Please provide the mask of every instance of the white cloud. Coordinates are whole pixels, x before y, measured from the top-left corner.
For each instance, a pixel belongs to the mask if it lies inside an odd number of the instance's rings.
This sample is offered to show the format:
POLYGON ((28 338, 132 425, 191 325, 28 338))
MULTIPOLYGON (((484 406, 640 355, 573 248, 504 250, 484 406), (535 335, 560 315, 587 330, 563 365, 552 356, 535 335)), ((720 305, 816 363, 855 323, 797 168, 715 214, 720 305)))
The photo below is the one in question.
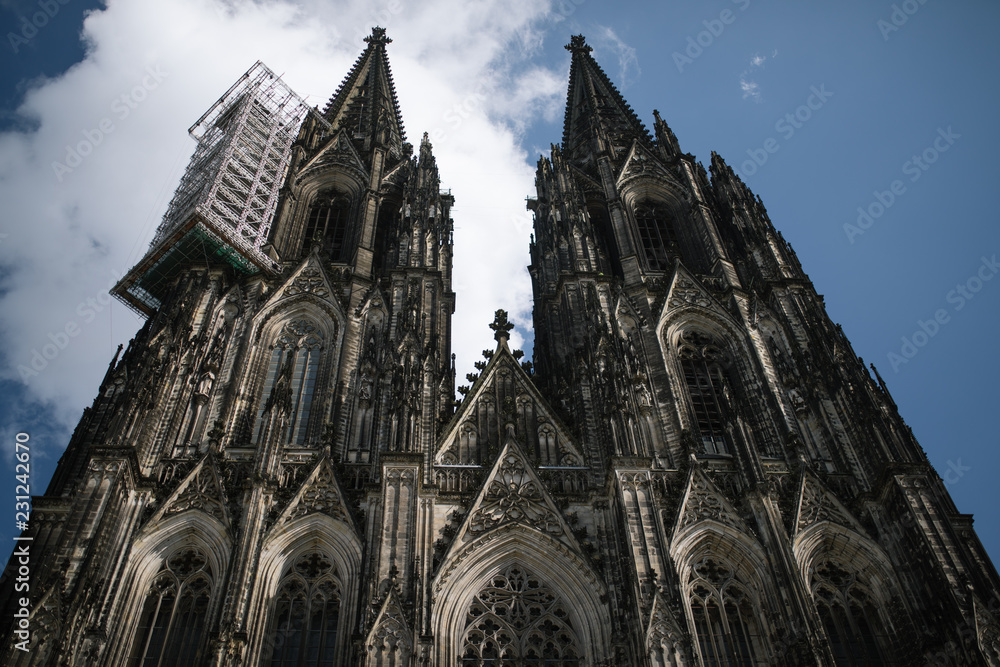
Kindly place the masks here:
MULTIPOLYGON (((108 302, 107 287, 142 256, 195 145, 186 130, 255 60, 262 60, 310 103, 323 107, 365 45, 360 40, 375 22, 388 27, 390 60, 409 141, 416 144, 425 130, 432 133, 443 186, 455 195, 455 286, 458 293, 452 348, 458 354, 460 383, 482 350, 494 345, 489 327, 495 308, 507 308, 518 327, 513 344, 530 325, 530 284, 526 269, 531 219, 524 210, 524 196, 532 192, 534 171, 517 139, 528 115, 556 119, 564 92, 563 74, 525 65, 526 58, 541 41, 535 27, 546 19, 547 4, 523 0, 468 3, 452 0, 418 3, 395 0, 369 5, 361 0, 332 3, 310 0, 297 4, 279 0, 151 3, 140 0, 120 0, 88 17, 83 28, 88 47, 86 60, 29 91, 19 112, 33 129, 0 134, 0 199, 6 204, 0 246, 0 336, 5 340, 2 376, 20 382, 18 367, 30 368, 33 357, 55 350, 42 371, 24 380, 24 400, 50 404, 58 420, 71 427, 91 400, 117 344, 130 338, 142 323, 120 304, 108 302), (63 162, 69 171, 52 167, 63 162)), ((621 63, 635 63, 634 50, 621 63)))
POLYGON ((525 71, 518 73, 514 79, 504 83, 503 90, 492 91, 492 111, 496 119, 507 123, 519 134, 524 130, 527 123, 540 116, 548 122, 554 122, 561 114, 565 104, 566 84, 564 73, 538 67, 533 67, 525 71))
MULTIPOLYGON (((777 49, 774 49, 770 56, 766 55, 762 55, 759 53, 755 53, 750 60, 750 67, 748 71, 752 71, 755 69, 762 68, 768 59, 772 59, 776 57, 778 53, 777 49)), ((744 72, 745 75, 748 72, 744 72)))
MULTIPOLYGON (((769 58, 769 56, 756 53, 750 58, 749 64, 749 68, 740 75, 739 81, 740 89, 743 94, 743 99, 753 99, 753 101, 758 103, 762 101, 762 91, 759 84, 749 78, 751 73, 755 70, 762 69, 769 58)), ((770 59, 777 56, 777 49, 773 49, 770 59)))
POLYGON ((743 99, 752 98, 756 102, 761 102, 761 94, 759 86, 756 82, 748 81, 742 76, 740 79, 740 87, 743 94, 743 99))

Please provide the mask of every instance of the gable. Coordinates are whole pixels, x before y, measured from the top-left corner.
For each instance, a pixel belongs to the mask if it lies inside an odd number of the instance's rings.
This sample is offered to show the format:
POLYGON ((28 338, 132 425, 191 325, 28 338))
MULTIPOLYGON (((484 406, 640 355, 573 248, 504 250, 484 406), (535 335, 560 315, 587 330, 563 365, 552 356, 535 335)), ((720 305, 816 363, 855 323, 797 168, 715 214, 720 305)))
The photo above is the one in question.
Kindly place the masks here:
POLYGON ((367 636, 366 645, 370 652, 388 652, 399 651, 407 655, 411 652, 411 631, 403 607, 399 601, 395 588, 390 588, 389 592, 384 601, 367 636))
POLYGON ((174 515, 190 510, 200 511, 216 519, 227 529, 231 529, 231 523, 218 473, 213 458, 205 457, 182 481, 151 519, 149 525, 174 515))
POLYGON ((829 521, 854 530, 862 534, 867 534, 851 513, 822 483, 812 472, 807 469, 803 473, 793 534, 796 535, 807 528, 823 521, 829 521))
POLYGON ((527 527, 558 541, 573 549, 575 553, 581 553, 580 545, 523 451, 514 438, 512 428, 508 433, 507 440, 460 527, 444 561, 467 544, 493 532, 514 526, 527 527))
POLYGON ((352 518, 347 510, 347 504, 328 458, 324 456, 279 516, 275 524, 276 529, 303 516, 313 513, 320 513, 345 523, 357 532, 352 518))
POLYGON ((726 319, 730 319, 728 312, 697 278, 679 261, 670 285, 664 307, 663 315, 679 310, 694 308, 717 311, 725 315, 726 319))
POLYGON ((342 329, 345 319, 341 302, 343 297, 341 287, 334 284, 324 268, 316 251, 309 253, 284 283, 270 294, 260 311, 265 319, 278 309, 298 301, 310 301, 318 305, 331 316, 338 330, 342 329))
POLYGON ((742 533, 748 533, 746 525, 731 503, 695 461, 683 497, 673 532, 672 542, 676 542, 679 536, 690 527, 701 522, 710 520, 735 529, 742 533))
POLYGON ((586 465, 580 450, 574 443, 569 431, 539 392, 530 378, 504 344, 498 347, 489 363, 468 394, 439 442, 433 461, 438 466, 485 465, 488 451, 497 451, 504 442, 507 422, 513 424, 515 437, 523 444, 526 455, 534 464, 550 467, 578 467, 586 465))
POLYGON ((664 167, 660 159, 641 144, 638 140, 634 140, 628 154, 617 173, 617 187, 620 192, 626 190, 629 185, 638 184, 639 181, 655 181, 656 185, 669 191, 682 201, 687 201, 690 197, 688 190, 674 175, 664 167))
POLYGON ((368 170, 361 159, 345 132, 342 130, 338 132, 303 165, 296 176, 296 182, 301 182, 314 173, 332 168, 338 168, 350 173, 361 183, 366 183, 368 179, 368 170))

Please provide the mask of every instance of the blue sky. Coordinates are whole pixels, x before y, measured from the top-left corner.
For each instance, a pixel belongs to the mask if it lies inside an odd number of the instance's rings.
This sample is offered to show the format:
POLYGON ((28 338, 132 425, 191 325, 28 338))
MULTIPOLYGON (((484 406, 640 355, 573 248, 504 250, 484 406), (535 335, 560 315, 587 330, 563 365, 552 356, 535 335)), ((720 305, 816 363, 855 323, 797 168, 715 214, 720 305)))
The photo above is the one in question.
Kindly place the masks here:
MULTIPOLYGON (((0 437, 0 497, 13 497, 13 434, 29 432, 33 449, 32 491, 41 493, 84 407, 89 405, 117 344, 126 343, 140 323, 126 308, 106 302, 107 285, 142 254, 194 147, 185 130, 259 57, 313 104, 323 105, 363 47, 360 38, 374 22, 386 26, 393 40, 389 52, 410 142, 430 131, 444 184, 456 195, 456 341, 461 378, 493 337, 487 325, 498 306, 513 312, 516 340, 530 350, 530 289, 525 268, 530 225, 523 198, 532 194, 536 157, 560 138, 569 55, 563 48, 571 34, 585 33, 600 63, 647 125, 657 108, 686 150, 707 164, 712 150, 719 152, 760 197, 860 356, 877 365, 900 410, 943 478, 961 513, 976 513, 978 534, 993 557, 1000 555, 1000 437, 992 419, 998 406, 1000 279, 993 280, 1000 239, 995 206, 999 44, 994 36, 1000 8, 987 0, 886 2, 766 3, 761 0, 644 3, 415 0, 376 2, 114 2, 109 6, 68 0, 24 43, 23 22, 43 11, 39 2, 0 1, 3 36, 0 84, 0 297, 0 437), (35 376, 18 371, 71 324, 80 330, 35 376), (113 127, 78 165, 63 174, 54 166, 106 121, 113 127), (113 104, 124 96, 130 112, 123 117, 113 104)), ((0 522, 0 546, 15 533, 10 523, 0 522)))

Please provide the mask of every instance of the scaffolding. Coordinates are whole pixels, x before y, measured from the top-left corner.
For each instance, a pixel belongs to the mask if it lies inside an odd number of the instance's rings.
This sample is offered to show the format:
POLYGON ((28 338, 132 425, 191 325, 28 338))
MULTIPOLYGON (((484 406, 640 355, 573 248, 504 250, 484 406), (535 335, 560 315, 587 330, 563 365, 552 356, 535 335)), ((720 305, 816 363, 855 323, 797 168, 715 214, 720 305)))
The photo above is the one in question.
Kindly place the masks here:
MULTIPOLYGON (((111 291, 114 295, 141 314, 148 315, 160 307, 174 276, 191 263, 222 261, 244 274, 278 272, 277 262, 264 251, 291 153, 291 147, 310 107, 259 60, 188 130, 198 145, 145 256, 111 291)), ((330 125, 317 114, 313 115, 321 125, 330 125)))

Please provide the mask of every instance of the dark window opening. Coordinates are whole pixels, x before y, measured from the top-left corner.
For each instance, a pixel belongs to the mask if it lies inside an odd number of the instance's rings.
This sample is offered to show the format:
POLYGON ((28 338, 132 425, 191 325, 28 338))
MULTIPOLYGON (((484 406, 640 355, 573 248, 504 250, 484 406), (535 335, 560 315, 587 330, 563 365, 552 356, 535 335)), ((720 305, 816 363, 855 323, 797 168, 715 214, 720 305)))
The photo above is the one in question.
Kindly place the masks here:
POLYGON ((678 352, 692 411, 692 418, 703 446, 703 453, 713 455, 729 455, 731 452, 726 431, 726 427, 729 420, 728 397, 729 393, 726 373, 723 367, 725 356, 710 337, 696 332, 685 332, 681 337, 678 352))
POLYGON ((350 205, 348 200, 344 197, 335 197, 327 195, 322 195, 312 204, 307 223, 303 246, 306 253, 316 243, 320 244, 324 255, 332 261, 337 262, 347 261, 347 242, 348 222, 350 205))
POLYGON ((140 616, 138 630, 132 647, 129 663, 131 667, 162 667, 197 663, 207 619, 212 587, 206 557, 197 549, 189 548, 170 556, 148 590, 140 616))
POLYGON ((656 271, 663 271, 669 269, 671 256, 677 254, 677 242, 673 227, 672 217, 664 206, 648 203, 642 203, 635 207, 635 216, 641 249, 644 255, 648 269, 656 271))
POLYGON ((279 585, 268 639, 270 646, 270 667, 335 667, 336 659, 341 596, 336 570, 329 558, 321 552, 311 551, 298 557, 279 585))

